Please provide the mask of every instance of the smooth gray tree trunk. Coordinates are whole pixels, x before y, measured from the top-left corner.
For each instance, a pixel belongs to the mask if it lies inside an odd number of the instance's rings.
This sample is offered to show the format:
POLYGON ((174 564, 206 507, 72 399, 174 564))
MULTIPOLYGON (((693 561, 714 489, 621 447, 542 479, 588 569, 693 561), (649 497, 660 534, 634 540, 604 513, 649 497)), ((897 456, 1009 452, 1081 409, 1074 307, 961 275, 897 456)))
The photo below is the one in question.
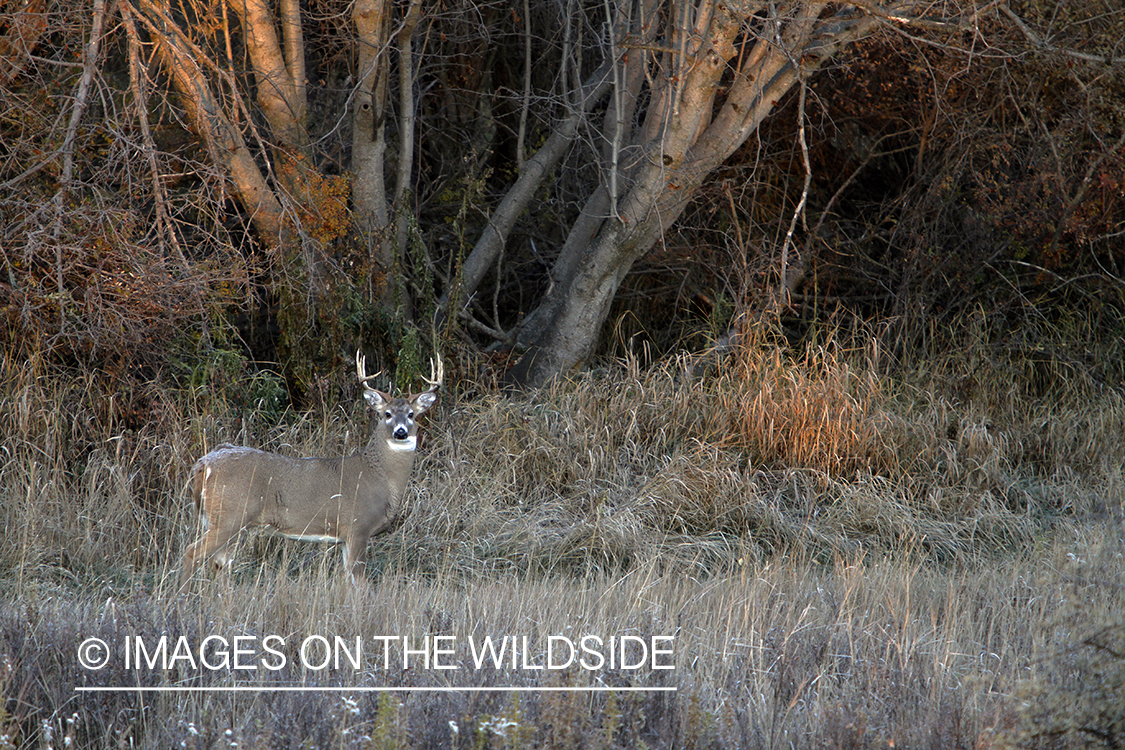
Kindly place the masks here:
MULTIPOLYGON (((612 164, 617 184, 622 186, 620 199, 614 202, 606 184, 590 198, 557 260, 552 273, 553 288, 526 321, 519 340, 528 348, 506 377, 509 385, 536 388, 586 362, 593 352, 619 286, 633 264, 648 251, 682 212, 704 179, 746 141, 787 92, 844 46, 869 33, 881 19, 849 5, 821 19, 825 4, 811 0, 786 5, 767 20, 750 16, 767 6, 758 2, 736 6, 706 0, 682 9, 681 26, 668 35, 673 44, 661 53, 663 76, 652 81, 647 113, 636 131, 604 133, 605 139, 622 138, 623 152, 632 155, 632 164, 612 164), (759 34, 748 50, 743 34, 752 22, 759 34), (720 83, 732 64, 737 66, 734 77, 721 88, 720 83)), ((627 67, 645 57, 631 50, 627 67)), ((622 128, 620 120, 607 123, 606 128, 622 128)))

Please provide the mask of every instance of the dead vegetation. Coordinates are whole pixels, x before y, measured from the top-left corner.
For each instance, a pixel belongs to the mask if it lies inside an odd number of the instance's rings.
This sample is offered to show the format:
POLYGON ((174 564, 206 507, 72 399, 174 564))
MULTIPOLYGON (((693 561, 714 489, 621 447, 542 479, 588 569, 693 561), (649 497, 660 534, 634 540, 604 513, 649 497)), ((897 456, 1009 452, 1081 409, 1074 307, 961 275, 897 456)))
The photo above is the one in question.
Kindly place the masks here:
POLYGON ((355 589, 337 580, 338 554, 321 546, 249 538, 234 571, 177 598, 174 583, 183 550, 196 529, 181 486, 196 455, 223 439, 298 455, 344 453, 363 441, 358 408, 275 417, 205 408, 201 393, 152 392, 145 397, 166 418, 137 431, 113 420, 92 374, 57 378, 42 361, 3 362, 0 568, 7 592, 0 603, 0 747, 71 746, 446 747, 905 747, 929 746, 1100 747, 1097 732, 1117 742, 1120 712, 1107 692, 1120 681, 1121 574, 1125 403, 1119 390, 1077 377, 1060 380, 1046 399, 1003 377, 1016 360, 972 367, 982 399, 959 396, 963 350, 893 373, 874 348, 831 342, 801 356, 750 343, 712 375, 685 381, 679 361, 643 368, 633 359, 521 399, 452 396, 425 423, 408 510, 397 529, 373 542, 371 588, 355 589), (538 660, 550 635, 673 635, 676 667, 671 672, 383 669, 198 674, 195 670, 82 670, 74 657, 84 638, 256 636, 287 636, 528 637, 538 660), (75 694, 76 684, 133 684, 150 685, 481 686, 669 686, 677 693, 433 693, 75 694))

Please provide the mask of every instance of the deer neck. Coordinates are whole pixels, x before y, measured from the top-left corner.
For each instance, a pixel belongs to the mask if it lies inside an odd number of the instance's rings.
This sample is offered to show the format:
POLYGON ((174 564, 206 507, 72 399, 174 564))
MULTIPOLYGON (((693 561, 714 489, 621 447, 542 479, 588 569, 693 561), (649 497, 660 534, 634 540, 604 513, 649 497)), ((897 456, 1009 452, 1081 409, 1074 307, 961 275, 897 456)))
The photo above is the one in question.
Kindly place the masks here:
POLYGON ((412 436, 408 444, 403 445, 393 444, 377 431, 372 437, 362 453, 365 460, 368 464, 379 468, 405 485, 412 470, 415 454, 416 437, 412 436))

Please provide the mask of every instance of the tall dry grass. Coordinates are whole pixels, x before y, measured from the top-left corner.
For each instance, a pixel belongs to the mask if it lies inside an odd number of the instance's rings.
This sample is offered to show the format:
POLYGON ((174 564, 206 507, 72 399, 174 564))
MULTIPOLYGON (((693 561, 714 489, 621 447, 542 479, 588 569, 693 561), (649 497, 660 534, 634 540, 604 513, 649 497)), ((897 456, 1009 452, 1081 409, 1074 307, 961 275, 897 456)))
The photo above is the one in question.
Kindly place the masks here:
POLYGON ((399 527, 370 546, 371 587, 353 589, 340 574, 337 554, 318 545, 250 538, 241 543, 233 573, 179 594, 174 585, 182 552, 197 530, 182 486, 193 459, 216 442, 233 441, 299 455, 343 453, 361 447, 365 437, 359 400, 333 410, 275 418, 226 412, 214 397, 151 387, 109 396, 99 373, 57 373, 42 362, 0 362, 0 511, 6 532, 0 542, 0 748, 70 745, 325 747, 757 747, 1080 746, 1090 733, 1120 717, 1089 685, 1118 685, 1122 662, 1106 658, 1122 625, 1122 526, 1125 404, 1120 391, 1074 377, 1043 395, 977 365, 970 395, 953 360, 895 369, 870 345, 853 349, 832 342, 798 357, 752 341, 712 376, 687 380, 678 362, 642 370, 633 360, 522 399, 449 396, 425 426, 407 510, 399 527), (76 646, 85 638, 233 635, 361 635, 528 636, 536 660, 552 634, 674 635, 676 669, 669 672, 381 669, 241 674, 129 671, 117 664, 95 674, 76 664, 76 646), (677 693, 75 694, 80 684, 200 684, 234 684, 529 686, 603 684, 677 687, 677 693), (1020 707, 1019 696, 1036 696, 1034 712, 1020 707), (142 403, 149 419, 129 416, 142 403))
MULTIPOLYGON (((1020 746, 1021 738, 1057 730, 1081 710, 1093 711, 1091 672, 1072 671, 1083 638, 1103 632, 1097 622, 1121 622, 1122 589, 1079 583, 1120 572, 1121 539, 1056 540, 1034 559, 945 571, 892 558, 839 560, 829 566, 782 559, 702 580, 643 566, 626 575, 528 580, 509 576, 465 578, 452 570, 427 580, 391 571, 370 588, 354 589, 330 571, 311 566, 286 576, 255 575, 234 583, 234 590, 211 588, 179 601, 139 594, 124 600, 45 598, 8 605, 0 618, 0 640, 17 666, 4 677, 9 706, 3 729, 22 742, 42 742, 45 723, 61 736, 76 715, 75 739, 83 745, 318 747, 888 747, 1020 746), (541 660, 548 635, 674 634, 676 668, 671 673, 475 671, 463 657, 461 670, 449 673, 371 661, 361 670, 206 676, 206 685, 300 684, 315 686, 568 686, 589 684, 673 686, 675 695, 626 693, 307 693, 75 696, 73 684, 199 684, 192 669, 164 673, 111 667, 107 673, 84 674, 67 651, 90 634, 118 643, 124 637, 265 635, 343 635, 457 636, 525 636, 533 645, 532 661, 541 660), (1038 697, 1026 706, 1012 697, 1038 697), (1072 542, 1083 543, 1079 560, 1072 542)), ((1054 747, 1083 747, 1081 735, 1055 742, 1054 747)))

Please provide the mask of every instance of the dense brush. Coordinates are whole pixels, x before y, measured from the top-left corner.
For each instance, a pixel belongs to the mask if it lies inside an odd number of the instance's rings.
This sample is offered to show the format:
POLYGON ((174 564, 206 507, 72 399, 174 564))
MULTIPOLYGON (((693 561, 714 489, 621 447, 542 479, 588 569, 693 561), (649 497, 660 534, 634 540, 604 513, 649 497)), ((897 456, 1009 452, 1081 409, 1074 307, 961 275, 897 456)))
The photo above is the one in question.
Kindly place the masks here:
MULTIPOLYGON (((1078 379, 1044 397, 965 398, 944 364, 892 372, 873 349, 827 345, 799 356, 749 344, 705 378, 686 378, 682 361, 641 369, 634 360, 521 397, 452 398, 426 418, 403 521, 369 550, 371 586, 353 587, 339 575, 339 555, 316 543, 276 545, 254 536, 232 575, 179 598, 174 583, 184 549, 197 530, 183 486, 193 461, 211 446, 228 440, 290 455, 341 455, 356 450, 366 433, 360 405, 275 419, 194 408, 203 401, 165 389, 128 394, 150 417, 140 424, 103 393, 98 374, 58 377, 42 362, 1 362, 0 573, 8 593, 0 601, 0 694, 18 697, 0 706, 0 748, 40 744, 167 746, 566 747, 847 747, 1003 745, 1066 736, 1068 716, 1104 717, 1098 691, 1074 677, 1060 693, 1041 680, 1024 684, 1029 662, 1047 660, 1053 673, 1070 675, 1068 664, 1106 685, 1120 684, 1120 662, 1083 651, 1086 642, 1113 648, 1124 608, 1121 579, 1125 401, 1119 391, 1078 379), (273 695, 219 702, 207 697, 156 700, 161 722, 148 721, 148 703, 132 693, 76 700, 72 685, 90 676, 74 664, 75 643, 88 636, 266 634, 527 635, 538 644, 553 634, 674 634, 677 670, 669 674, 607 674, 598 679, 678 687, 675 697, 659 695, 273 695), (1040 711, 1020 711, 1005 698, 1015 687, 1042 698, 1040 711)), ((447 676, 456 684, 570 686, 588 674, 460 672, 447 676)), ((363 682, 412 686, 432 685, 434 674, 400 668, 363 674, 363 682)), ((249 678, 339 684, 343 677, 257 673, 249 678)), ((121 684, 139 675, 110 669, 96 679, 121 684)), ((190 678, 177 673, 144 677, 157 683, 190 678)), ((980 383, 994 394, 1010 382, 980 383)))

